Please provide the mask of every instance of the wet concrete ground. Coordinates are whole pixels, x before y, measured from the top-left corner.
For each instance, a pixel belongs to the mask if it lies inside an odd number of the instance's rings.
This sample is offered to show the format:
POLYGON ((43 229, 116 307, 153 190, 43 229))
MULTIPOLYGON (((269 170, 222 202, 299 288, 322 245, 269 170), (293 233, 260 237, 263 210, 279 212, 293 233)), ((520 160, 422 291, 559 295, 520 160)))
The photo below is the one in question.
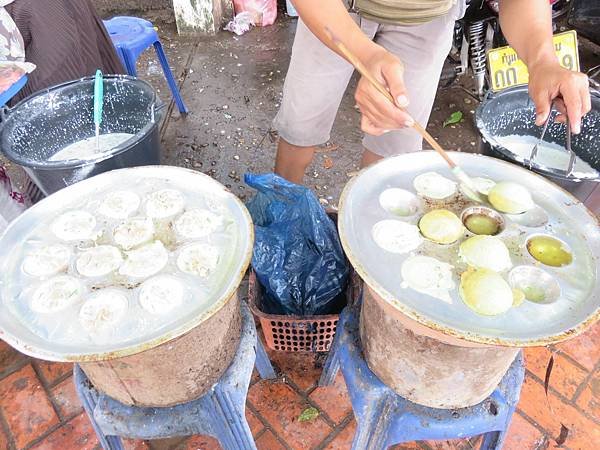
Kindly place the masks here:
MULTIPOLYGON (((192 54, 188 66, 178 69, 184 73, 182 92, 191 112, 184 119, 175 110, 163 129, 163 146, 165 163, 191 167, 213 176, 244 199, 248 194, 242 179, 244 172, 272 172, 277 136, 271 129, 271 122, 279 106, 295 28, 295 20, 280 20, 274 26, 254 29, 241 37, 224 32, 209 40, 203 39, 185 49, 192 54)), ((306 178, 307 184, 315 189, 321 197, 334 203, 347 179, 349 174, 357 170, 361 135, 358 125, 359 116, 353 105, 352 96, 348 95, 344 99, 335 125, 331 143, 318 154, 306 178)))
MULTIPOLYGON (((286 18, 278 21, 274 26, 256 29, 240 37, 224 32, 211 39, 202 39, 195 41, 177 40, 171 49, 171 63, 182 76, 182 93, 190 110, 188 117, 182 117, 175 109, 163 128, 164 163, 194 168, 215 177, 243 199, 249 196, 243 182, 243 173, 272 171, 277 137, 270 127, 279 106, 297 20, 286 18)), ((362 134, 359 127, 359 112, 354 108, 353 93, 356 80, 353 79, 340 108, 329 143, 323 146, 307 172, 305 183, 313 188, 324 204, 335 205, 346 182, 358 169, 361 151, 362 134)), ((463 87, 458 83, 453 88, 441 91, 430 124, 430 129, 446 148, 464 150, 475 149, 476 133, 472 123, 472 114, 477 101, 463 91, 463 87), (465 122, 443 130, 441 125, 450 113, 460 109, 465 115, 465 122)), ((163 35, 170 36, 173 30, 166 26, 160 30, 163 35)))

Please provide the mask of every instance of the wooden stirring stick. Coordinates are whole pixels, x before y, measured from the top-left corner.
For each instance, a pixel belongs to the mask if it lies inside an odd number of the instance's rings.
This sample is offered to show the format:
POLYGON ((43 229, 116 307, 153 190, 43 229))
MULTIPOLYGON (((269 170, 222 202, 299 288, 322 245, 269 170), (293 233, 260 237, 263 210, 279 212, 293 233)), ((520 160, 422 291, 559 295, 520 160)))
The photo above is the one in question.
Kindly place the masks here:
MULTIPOLYGON (((451 159, 447 153, 429 133, 420 124, 413 120, 413 127, 432 147, 447 163, 458 180, 464 184, 471 191, 469 196, 483 204, 484 200, 478 192, 473 182, 467 174, 451 159)), ((366 68, 362 63, 332 32, 327 26, 325 30, 338 50, 355 68, 361 75, 365 78, 383 95, 393 104, 396 104, 391 94, 366 68)))

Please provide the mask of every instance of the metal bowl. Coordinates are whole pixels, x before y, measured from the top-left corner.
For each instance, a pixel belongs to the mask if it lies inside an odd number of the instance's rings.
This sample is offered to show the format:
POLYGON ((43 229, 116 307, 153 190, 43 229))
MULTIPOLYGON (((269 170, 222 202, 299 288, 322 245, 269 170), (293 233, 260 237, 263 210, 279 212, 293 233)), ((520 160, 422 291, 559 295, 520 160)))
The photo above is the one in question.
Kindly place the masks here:
POLYGON ((119 168, 160 164, 160 145, 159 126, 163 112, 164 104, 160 104, 155 91, 148 83, 133 77, 121 75, 104 76, 104 106, 101 133, 129 133, 131 137, 108 151, 100 153, 93 158, 82 160, 75 159, 56 161, 49 160, 53 155, 70 144, 94 136, 93 110, 95 77, 88 77, 60 84, 41 91, 23 100, 9 110, 2 111, 0 121, 0 150, 10 160, 22 167, 46 196, 74 183, 101 173, 119 168))
POLYGON ((234 295, 249 265, 253 244, 253 230, 251 218, 242 202, 219 183, 206 175, 187 169, 165 166, 146 166, 142 167, 121 169, 104 173, 63 189, 51 195, 27 210, 10 225, 0 239, 0 246, 3 250, 0 259, 0 338, 25 354, 47 360, 62 361, 93 361, 110 359, 132 355, 155 347, 185 334, 218 313, 234 295), (142 337, 133 337, 122 342, 74 344, 62 341, 58 343, 34 333, 18 312, 18 297, 25 288, 21 268, 22 248, 28 236, 51 218, 71 207, 76 207, 91 197, 97 197, 124 183, 136 183, 147 179, 155 180, 159 186, 166 185, 208 198, 217 205, 226 209, 234 224, 236 237, 232 256, 227 258, 227 266, 224 270, 224 274, 217 277, 206 301, 198 301, 190 311, 166 325, 149 332, 142 337))
MULTIPOLYGON (((529 151, 524 152, 505 144, 504 139, 509 136, 519 136, 527 139, 532 149, 542 133, 542 128, 535 125, 535 107, 528 94, 526 85, 505 90, 496 94, 490 94, 478 107, 475 114, 476 125, 484 140, 490 145, 493 152, 510 161, 529 167, 529 151)), ((543 149, 530 165, 532 170, 566 184, 589 181, 600 182, 600 174, 597 169, 600 165, 600 141, 596 138, 600 133, 600 92, 591 91, 592 111, 583 118, 581 134, 572 136, 572 149, 578 156, 578 165, 580 158, 591 166, 585 170, 575 170, 573 174, 568 174, 567 169, 569 156, 565 149, 560 159, 543 157, 543 149)), ((566 126, 559 123, 551 123, 543 141, 565 148, 566 143, 566 126)))
MULTIPOLYGON (((364 170, 345 186, 340 203, 339 228, 342 243, 348 257, 355 269, 372 290, 399 313, 437 332, 472 343, 521 347, 546 345, 567 339, 581 332, 600 317, 600 290, 598 262, 600 255, 600 226, 597 219, 575 198, 544 178, 513 164, 480 155, 450 152, 451 158, 470 175, 520 183, 531 192, 534 200, 548 215, 548 223, 535 229, 528 228, 513 221, 509 215, 503 215, 506 229, 497 237, 503 240, 509 249, 513 266, 533 264, 525 246, 528 237, 536 233, 550 234, 564 241, 573 252, 574 259, 571 265, 557 268, 543 267, 560 285, 561 297, 551 304, 540 304, 528 302, 501 315, 490 317, 478 315, 466 306, 458 295, 458 289, 451 291, 452 303, 448 304, 410 289, 401 288, 400 267, 409 254, 393 254, 380 249, 371 237, 371 228, 379 221, 394 217, 382 208, 373 206, 382 191, 391 188, 399 188, 413 191, 412 182, 415 176, 427 171, 435 171, 448 178, 452 178, 451 172, 443 160, 433 151, 424 151, 386 159, 364 170)), ((458 288, 460 274, 467 268, 458 261, 458 246, 440 246, 426 241, 415 253, 428 255, 455 266, 454 277, 458 288)), ((463 198, 436 207, 444 207, 458 214, 475 203, 463 198)))

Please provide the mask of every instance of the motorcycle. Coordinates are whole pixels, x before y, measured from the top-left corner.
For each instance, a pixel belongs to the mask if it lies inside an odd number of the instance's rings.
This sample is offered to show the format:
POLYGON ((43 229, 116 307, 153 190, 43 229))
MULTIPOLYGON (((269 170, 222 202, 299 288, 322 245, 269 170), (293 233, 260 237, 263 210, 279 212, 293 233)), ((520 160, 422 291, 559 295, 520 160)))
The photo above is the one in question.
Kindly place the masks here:
MULTIPOLYGON (((571 6, 568 17, 568 25, 577 31, 581 35, 585 37, 596 45, 600 46, 600 1, 578 0, 571 0, 571 6)), ((600 91, 600 64, 588 70, 587 72, 591 86, 600 91)))
MULTIPOLYGON (((489 75, 487 71, 486 56, 488 50, 507 45, 499 24, 499 0, 467 0, 467 7, 464 17, 455 23, 453 46, 442 75, 442 82, 448 87, 457 77, 471 72, 475 82, 475 93, 480 100, 484 97, 489 85, 489 75)), ((552 6, 553 23, 568 11, 570 0, 548 0, 552 6)))

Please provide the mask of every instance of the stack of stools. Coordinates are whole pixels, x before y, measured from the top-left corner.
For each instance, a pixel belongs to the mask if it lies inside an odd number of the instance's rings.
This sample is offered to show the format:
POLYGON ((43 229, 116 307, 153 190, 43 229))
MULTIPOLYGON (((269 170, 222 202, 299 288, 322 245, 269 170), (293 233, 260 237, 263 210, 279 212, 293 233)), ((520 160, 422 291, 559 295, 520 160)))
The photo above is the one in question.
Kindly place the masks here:
POLYGON ((136 62, 141 53, 152 45, 154 47, 165 77, 179 110, 183 114, 187 114, 188 111, 181 97, 177 84, 170 67, 157 33, 152 23, 141 18, 125 16, 119 16, 103 22, 106 28, 116 49, 119 56, 129 75, 137 77, 136 62))
POLYGON ((261 377, 265 379, 276 378, 275 372, 257 335, 253 318, 246 303, 242 302, 241 306, 242 318, 242 333, 239 346, 232 363, 218 382, 205 394, 199 399, 171 407, 157 408, 128 406, 97 391, 92 385, 78 365, 74 365, 74 381, 78 395, 91 422, 102 447, 106 450, 123 450, 121 437, 140 439, 159 439, 198 434, 214 436, 225 450, 255 450, 256 446, 245 416, 245 404, 252 372, 255 365, 261 377))
POLYGON ((352 447, 353 450, 383 450, 392 445, 410 441, 423 440, 445 440, 483 435, 481 450, 501 450, 513 414, 519 399, 524 376, 524 364, 522 352, 520 352, 497 388, 486 400, 472 407, 453 410, 436 409, 423 406, 408 401, 383 384, 369 368, 362 354, 360 343, 358 305, 345 308, 340 317, 335 338, 318 385, 325 386, 332 384, 340 367, 350 396, 355 417, 358 424, 352 447))

